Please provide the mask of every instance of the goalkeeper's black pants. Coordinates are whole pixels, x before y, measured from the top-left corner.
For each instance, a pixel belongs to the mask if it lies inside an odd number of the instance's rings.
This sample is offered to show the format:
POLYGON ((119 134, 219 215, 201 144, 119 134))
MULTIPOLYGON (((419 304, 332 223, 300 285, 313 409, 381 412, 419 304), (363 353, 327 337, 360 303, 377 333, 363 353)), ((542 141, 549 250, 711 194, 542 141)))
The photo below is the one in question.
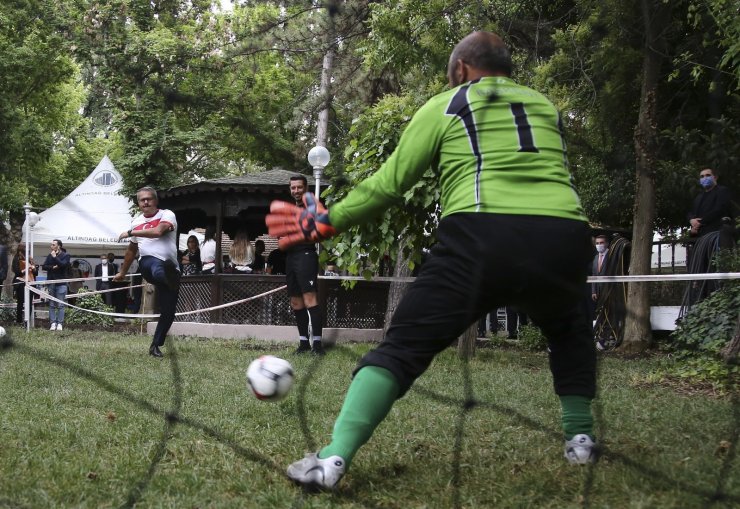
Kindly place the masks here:
POLYGON ((595 346, 585 298, 587 269, 595 253, 587 223, 554 217, 473 213, 459 213, 441 219, 436 241, 416 280, 412 283, 396 309, 386 336, 381 344, 362 358, 356 371, 367 364, 387 368, 399 381, 401 397, 427 368, 437 353, 447 348, 470 326, 490 310, 507 305, 515 306, 528 315, 548 339, 550 365, 556 394, 595 397, 595 346))

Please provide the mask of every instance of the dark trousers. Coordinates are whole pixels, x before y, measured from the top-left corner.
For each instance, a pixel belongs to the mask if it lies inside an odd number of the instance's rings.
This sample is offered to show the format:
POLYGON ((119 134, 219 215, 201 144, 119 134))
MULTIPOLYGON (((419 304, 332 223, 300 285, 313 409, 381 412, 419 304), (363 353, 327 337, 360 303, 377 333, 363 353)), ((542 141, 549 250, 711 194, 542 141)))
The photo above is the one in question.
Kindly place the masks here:
POLYGON ((518 335, 518 330, 519 326, 526 325, 528 324, 527 314, 520 312, 515 306, 507 306, 506 309, 508 339, 515 339, 518 335))
MULTIPOLYGON (((101 293, 100 295, 104 303, 108 306, 113 306, 113 297, 112 292, 101 293)), ((110 281, 103 281, 101 280, 98 285, 97 291, 101 291, 108 290, 112 287, 110 281)))
POLYGON ((508 304, 516 306, 530 317, 548 339, 550 368, 553 376, 555 391, 558 395, 594 396, 596 360, 592 326, 583 303, 583 288, 586 283, 587 265, 593 254, 588 225, 584 222, 550 217, 466 213, 448 216, 440 221, 436 243, 429 258, 399 304, 383 342, 361 359, 357 370, 368 364, 383 367, 393 373, 400 385, 400 395, 404 394, 418 377, 426 370, 436 355, 448 347, 472 324, 489 311, 508 304), (540 249, 532 249, 532 239, 536 239, 540 249))
MULTIPOLYGON (((16 323, 21 324, 25 322, 24 310, 25 296, 25 284, 21 282, 22 283, 13 283, 17 306, 16 307, 16 323)), ((34 294, 31 292, 30 297, 31 306, 32 306, 34 294)), ((33 313, 33 308, 31 307, 31 313, 33 313)))
POLYGON ((167 279, 165 275, 165 262, 153 256, 142 256, 139 261, 139 271, 145 279, 155 286, 160 314, 153 338, 152 345, 159 346, 164 346, 166 335, 174 321, 179 290, 174 291, 168 286, 167 279))

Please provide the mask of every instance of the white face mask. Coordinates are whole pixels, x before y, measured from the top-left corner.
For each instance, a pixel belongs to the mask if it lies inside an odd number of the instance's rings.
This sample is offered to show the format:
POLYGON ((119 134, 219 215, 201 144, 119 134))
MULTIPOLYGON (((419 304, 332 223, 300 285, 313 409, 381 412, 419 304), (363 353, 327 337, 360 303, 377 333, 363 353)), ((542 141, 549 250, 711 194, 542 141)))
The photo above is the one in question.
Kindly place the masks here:
POLYGON ((596 248, 599 254, 603 253, 607 250, 607 246, 603 244, 598 244, 597 246, 596 244, 596 248))
POLYGON ((106 259, 102 260, 102 265, 107 265, 108 261, 109 260, 106 259))

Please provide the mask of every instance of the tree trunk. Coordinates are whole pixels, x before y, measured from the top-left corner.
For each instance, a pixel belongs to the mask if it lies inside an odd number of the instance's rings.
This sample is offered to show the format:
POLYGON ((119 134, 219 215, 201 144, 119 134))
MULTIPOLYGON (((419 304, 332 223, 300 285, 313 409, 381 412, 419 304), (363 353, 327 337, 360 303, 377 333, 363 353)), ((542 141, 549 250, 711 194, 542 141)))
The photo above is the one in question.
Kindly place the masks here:
POLYGON ((475 354, 476 349, 477 329, 478 324, 476 320, 458 339, 458 357, 465 359, 471 359, 475 354))
MULTIPOLYGON (((410 283, 404 282, 391 282, 389 286, 388 301, 385 315, 383 336, 385 336, 396 308, 410 283)), ((409 269, 408 259, 403 256, 403 249, 405 242, 402 237, 399 244, 398 255, 396 259, 393 274, 394 277, 411 277, 411 269, 409 269)))
MULTIPOLYGON (((641 0, 641 4, 645 33, 645 42, 643 62, 643 78, 638 121, 634 137, 636 156, 636 189, 634 210, 630 270, 631 275, 649 274, 650 270, 653 230, 656 212, 656 202, 655 169, 657 158, 657 101, 662 57, 658 52, 661 42, 661 35, 667 19, 667 5, 649 0, 641 0)), ((632 354, 643 351, 651 344, 650 305, 648 283, 629 283, 628 288, 624 338, 621 349, 632 354)))

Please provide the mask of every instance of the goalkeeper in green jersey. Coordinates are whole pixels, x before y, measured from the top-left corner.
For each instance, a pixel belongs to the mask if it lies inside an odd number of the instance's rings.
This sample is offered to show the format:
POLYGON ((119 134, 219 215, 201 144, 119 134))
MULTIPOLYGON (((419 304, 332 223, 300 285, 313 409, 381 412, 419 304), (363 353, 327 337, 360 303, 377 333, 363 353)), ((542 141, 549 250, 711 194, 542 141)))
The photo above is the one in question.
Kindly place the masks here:
POLYGON ((511 304, 526 313, 547 337, 554 388, 561 401, 566 459, 573 464, 591 463, 597 458, 591 404, 596 389, 593 332, 583 295, 589 263, 594 255, 589 229, 568 170, 560 117, 554 106, 540 93, 512 81, 510 52, 498 35, 486 32, 472 32, 456 45, 447 65, 450 90, 431 98, 412 118, 393 153, 377 172, 361 183, 329 211, 308 194, 304 197, 306 208, 274 201, 266 221, 271 235, 279 236, 282 248, 301 242, 316 241, 372 219, 400 199, 431 166, 439 178, 442 214, 432 255, 399 304, 383 342, 359 361, 328 445, 289 466, 288 476, 300 484, 332 489, 347 470, 354 456, 387 414, 397 398, 402 397, 435 357, 489 310, 511 304), (538 239, 539 249, 531 249, 532 239, 538 239))

